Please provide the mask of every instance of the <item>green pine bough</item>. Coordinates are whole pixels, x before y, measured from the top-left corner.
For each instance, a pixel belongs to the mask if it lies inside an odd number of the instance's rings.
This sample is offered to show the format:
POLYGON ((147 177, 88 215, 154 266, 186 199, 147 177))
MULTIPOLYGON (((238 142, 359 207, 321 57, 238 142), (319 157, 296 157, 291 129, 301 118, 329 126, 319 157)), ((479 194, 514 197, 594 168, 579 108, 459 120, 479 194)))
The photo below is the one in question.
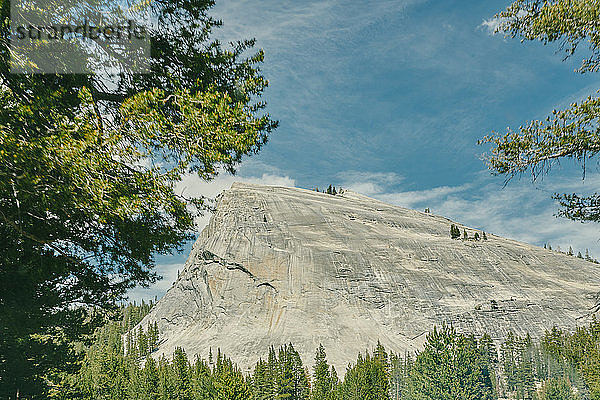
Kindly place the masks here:
MULTIPOLYGON (((505 176, 507 183, 512 177, 530 174, 534 181, 545 175, 562 160, 573 160, 582 167, 585 175, 587 165, 595 159, 600 150, 600 97, 590 96, 562 110, 553 110, 545 119, 526 122, 517 129, 509 129, 504 134, 494 133, 481 139, 480 144, 490 144, 491 150, 483 157, 492 173, 505 176)), ((506 9, 495 16, 497 23, 496 33, 502 33, 511 38, 519 38, 523 41, 539 41, 545 44, 557 44, 565 60, 580 53, 584 57, 577 71, 583 74, 597 72, 600 68, 600 3, 596 0, 556 0, 550 1, 520 0, 514 2, 506 9)), ((553 198, 560 204, 559 216, 583 222, 591 221, 600 222, 600 196, 596 193, 581 194, 573 193, 554 193, 553 198)))
MULTIPOLYGON (((152 46, 148 74, 136 74, 124 67, 112 76, 73 74, 11 74, 9 42, 10 3, 6 0, 0 1, 0 259, 0 398, 44 398, 64 373, 72 373, 80 364, 75 345, 92 333, 101 317, 89 312, 91 307, 112 308, 133 285, 149 285, 159 278, 154 271, 155 255, 178 251, 195 230, 194 218, 209 207, 205 198, 194 198, 176 188, 183 178, 193 174, 208 182, 222 170, 233 173, 242 159, 259 151, 278 124, 264 111, 265 103, 259 99, 269 83, 257 67, 265 59, 262 50, 253 50, 254 40, 237 41, 225 49, 211 34, 221 23, 208 15, 212 1, 185 0, 174 3, 169 0, 146 2, 155 23, 146 27, 152 46)), ((76 15, 83 11, 74 4, 67 12, 76 15)), ((60 1, 56 7, 69 7, 60 1)))

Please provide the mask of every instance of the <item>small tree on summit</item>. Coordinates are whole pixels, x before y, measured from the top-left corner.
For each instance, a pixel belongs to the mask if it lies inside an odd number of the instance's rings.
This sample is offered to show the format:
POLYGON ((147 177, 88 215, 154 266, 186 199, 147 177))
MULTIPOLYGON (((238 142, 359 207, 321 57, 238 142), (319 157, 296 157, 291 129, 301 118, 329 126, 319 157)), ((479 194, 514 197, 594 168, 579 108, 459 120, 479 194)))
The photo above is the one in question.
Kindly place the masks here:
POLYGON ((476 240, 480 240, 480 237, 477 231, 474 236, 475 241, 476 240))
POLYGON ((452 239, 456 239, 460 237, 460 232, 459 228, 452 224, 450 228, 450 232, 451 236, 452 239))
POLYGON ((338 192, 337 191, 335 187, 330 184, 327 189, 325 193, 332 195, 337 195, 338 192))
POLYGON ((463 228, 463 239, 466 240, 468 239, 468 235, 465 228, 464 230, 463 228))
POLYGON ((482 236, 483 240, 488 240, 487 236, 484 230, 482 233, 482 236))

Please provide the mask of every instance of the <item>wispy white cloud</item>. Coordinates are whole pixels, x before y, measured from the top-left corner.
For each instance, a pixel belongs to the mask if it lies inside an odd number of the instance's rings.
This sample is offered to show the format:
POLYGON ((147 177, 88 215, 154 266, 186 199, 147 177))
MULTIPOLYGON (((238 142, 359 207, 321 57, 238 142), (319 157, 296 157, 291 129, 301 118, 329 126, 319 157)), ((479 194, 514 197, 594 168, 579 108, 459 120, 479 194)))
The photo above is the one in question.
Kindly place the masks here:
POLYGON ((487 184, 475 193, 458 192, 443 201, 432 204, 434 212, 447 216, 459 222, 510 238, 538 245, 549 243, 555 248, 559 245, 563 250, 571 246, 575 249, 583 250, 587 248, 591 249, 594 254, 600 255, 600 226, 596 224, 585 224, 556 217, 558 205, 548 201, 553 192, 571 192, 576 185, 572 184, 532 185, 528 182, 520 182, 503 188, 498 184, 487 184))
POLYGON ((391 203, 411 208, 414 208, 426 202, 439 202, 447 199, 449 195, 462 192, 472 187, 472 184, 465 184, 458 186, 440 186, 425 190, 400 192, 396 193, 383 193, 378 196, 379 199, 391 203))
MULTIPOLYGON (((511 18, 494 16, 494 17, 488 19, 484 19, 479 27, 487 31, 491 35, 495 35, 500 33, 503 26, 511 20, 511 18)), ((521 18, 527 15, 527 12, 524 10, 520 10, 517 14, 516 18, 521 18)))
MULTIPOLYGON (((263 1, 259 7, 256 2, 249 0, 242 0, 233 2, 219 1, 212 10, 212 14, 224 21, 224 29, 218 33, 225 40, 235 40, 245 37, 256 37, 260 46, 265 45, 271 47, 275 42, 283 44, 281 39, 290 38, 301 39, 303 44, 306 38, 318 38, 322 41, 329 41, 333 38, 347 37, 349 33, 373 24, 390 13, 401 12, 409 5, 421 3, 427 0, 386 0, 373 3, 354 2, 350 3, 337 0, 328 0, 318 1, 312 0, 299 2, 291 0, 263 1), (243 18, 240 17, 243 9, 243 18)), ((301 46, 298 41, 284 45, 301 46)), ((318 51, 318 43, 313 43, 314 49, 318 51)))
POLYGON ((362 178, 347 186, 360 193, 374 197, 385 202, 414 209, 429 208, 433 213, 447 217, 462 224, 517 240, 538 245, 549 243, 556 249, 559 245, 564 251, 571 245, 575 251, 590 249, 594 255, 600 256, 600 224, 586 224, 555 217, 559 207, 556 203, 549 201, 553 193, 594 193, 600 185, 600 172, 589 173, 585 180, 575 174, 559 177, 555 176, 533 183, 525 179, 512 181, 504 188, 502 181, 490 177, 484 173, 479 174, 472 182, 454 186, 440 186, 422 190, 398 190, 398 181, 388 184, 376 176, 386 176, 385 173, 373 174, 373 180, 369 181, 369 174, 351 174, 347 176, 362 178))
POLYGON ((337 178, 340 180, 343 187, 368 196, 382 193, 386 187, 397 184, 403 180, 403 178, 394 172, 375 172, 353 171, 345 171, 337 174, 337 178))
POLYGON ((499 18, 493 17, 494 18, 487 19, 482 22, 480 26, 480 28, 482 28, 488 32, 488 34, 493 35, 497 34, 500 27, 502 25, 504 21, 503 20, 499 18))

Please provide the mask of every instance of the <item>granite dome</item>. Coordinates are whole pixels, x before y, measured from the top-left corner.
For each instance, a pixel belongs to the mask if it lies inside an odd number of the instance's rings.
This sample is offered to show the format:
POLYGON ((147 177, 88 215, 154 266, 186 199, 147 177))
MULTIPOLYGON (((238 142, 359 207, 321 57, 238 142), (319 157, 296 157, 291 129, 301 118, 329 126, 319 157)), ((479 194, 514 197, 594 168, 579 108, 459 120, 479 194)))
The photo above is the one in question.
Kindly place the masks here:
POLYGON ((451 323, 460 331, 489 334, 500 340, 510 331, 536 336, 555 325, 569 329, 587 323, 600 308, 600 269, 597 265, 568 255, 488 234, 488 241, 452 240, 449 234, 451 224, 456 224, 472 238, 476 231, 443 217, 394 206, 348 191, 335 196, 303 189, 236 183, 217 198, 216 211, 196 242, 188 259, 176 282, 140 324, 158 323, 161 339, 158 354, 171 354, 176 347, 183 347, 189 355, 208 356, 209 348, 220 349, 247 371, 271 345, 278 346, 292 342, 307 365, 312 365, 315 350, 320 342, 326 347, 329 361, 342 373, 359 351, 373 347, 379 339, 387 348, 399 353, 418 349, 433 326, 442 322, 451 323))

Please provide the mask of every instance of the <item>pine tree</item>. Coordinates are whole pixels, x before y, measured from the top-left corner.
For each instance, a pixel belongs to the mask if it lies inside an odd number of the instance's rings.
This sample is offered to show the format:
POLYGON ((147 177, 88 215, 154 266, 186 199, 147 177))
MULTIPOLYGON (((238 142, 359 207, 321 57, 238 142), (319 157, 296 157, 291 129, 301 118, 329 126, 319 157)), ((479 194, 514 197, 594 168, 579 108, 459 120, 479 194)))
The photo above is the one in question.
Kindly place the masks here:
POLYGON ((268 371, 267 364, 260 358, 255 367, 254 372, 252 378, 252 382, 253 392, 257 400, 266 400, 272 398, 271 385, 270 378, 268 375, 268 371))
POLYGON ((572 387, 570 383, 567 379, 561 378, 551 378, 546 382, 542 388, 541 393, 540 400, 576 400, 577 398, 574 393, 572 387))
POLYGON ((344 381, 341 386, 340 390, 341 396, 344 400, 357 400, 368 399, 372 394, 372 388, 370 384, 370 377, 367 369, 371 359, 367 352, 364 357, 360 352, 355 365, 350 365, 347 370, 344 381))
POLYGON ((141 395, 144 390, 144 383, 143 370, 139 369, 139 364, 134 360, 126 358, 126 363, 123 365, 126 370, 126 377, 127 399, 138 399, 141 395))
POLYGON ((389 363, 388 356, 383 346, 378 340, 377 345, 373 354, 372 361, 370 368, 371 382, 373 387, 372 392, 375 400, 384 400, 388 399, 390 390, 389 383, 389 363))
POLYGON ((450 228, 450 232, 451 236, 452 239, 456 239, 460 237, 460 231, 458 227, 453 224, 452 224, 450 228))
POLYGON ((138 331, 136 342, 138 351, 138 357, 145 357, 148 353, 149 355, 148 346, 148 338, 142 327, 143 326, 139 326, 138 331))
POLYGON ((164 355, 159 359, 158 365, 159 379, 159 397, 161 400, 168 399, 174 399, 176 395, 176 388, 175 377, 171 366, 164 355))
POLYGON ((193 383, 193 391, 195 398, 206 399, 211 399, 216 398, 217 392, 213 381, 212 372, 208 363, 199 357, 196 359, 192 373, 193 383))
POLYGON ((193 400, 191 377, 191 369, 186 354, 182 348, 176 348, 173 357, 172 366, 174 377, 175 396, 179 400, 193 400))
POLYGON ((267 371, 266 375, 268 384, 268 392, 269 398, 276 398, 277 394, 277 382, 279 375, 279 364, 276 353, 272 345, 269 349, 267 364, 267 371))
MULTIPOLYGON (((484 368, 484 375, 487 374, 492 384, 494 398, 498 398, 498 376, 496 370, 499 362, 497 350, 493 340, 488 334, 484 334, 479 341, 479 349, 482 359, 482 364, 484 368)), ((487 381, 487 376, 483 378, 487 381)))
POLYGON ((571 246, 569 246, 569 249, 567 254, 571 256, 575 255, 574 254, 573 250, 571 246))
POLYGON ((443 325, 441 329, 435 328, 428 336, 422 352, 418 355, 411 372, 409 392, 418 394, 418 399, 428 400, 449 399, 468 399, 491 400, 493 396, 492 383, 489 376, 485 358, 482 354, 474 338, 457 334, 453 328, 443 325))
POLYGON ((294 348, 291 342, 286 348, 287 357, 290 361, 292 374, 292 388, 293 386, 291 400, 304 400, 308 399, 310 393, 309 386, 309 380, 304 367, 303 367, 301 358, 298 352, 294 348))
POLYGON ((293 359, 291 353, 287 347, 288 346, 284 346, 279 349, 279 356, 277 362, 277 376, 275 380, 277 387, 277 398, 290 399, 294 398, 295 393, 294 370, 293 359))
POLYGON ((480 237, 477 231, 476 233, 475 231, 474 238, 476 241, 480 240, 480 237))
POLYGON ((311 396, 311 400, 330 400, 332 393, 330 369, 326 359, 326 354, 323 346, 320 344, 317 350, 315 358, 313 386, 311 396))
POLYGON ((344 400, 389 400, 391 391, 390 382, 391 377, 390 372, 390 360, 383 346, 379 342, 371 355, 367 351, 364 356, 360 352, 355 364, 348 367, 344 381, 337 389, 338 397, 344 400))
POLYGON ((149 351, 153 353, 156 349, 158 343, 159 337, 159 332, 158 323, 155 321, 153 325, 149 324, 148 328, 149 332, 149 351))
POLYGON ((464 230, 463 228, 463 239, 466 240, 468 239, 468 235, 465 228, 464 230))
POLYGON ((141 374, 142 378, 141 391, 139 399, 142 400, 158 400, 159 384, 159 376, 157 367, 156 363, 152 357, 148 356, 146 360, 141 374))
POLYGON ((536 389, 535 386, 532 355, 533 343, 528 333, 526 337, 519 340, 519 350, 520 354, 518 356, 519 362, 517 366, 517 392, 520 397, 524 399, 532 399, 536 389))
POLYGON ((337 374, 337 372, 334 366, 332 364, 330 373, 331 377, 331 382, 332 392, 331 399, 334 400, 342 400, 342 396, 340 391, 340 387, 341 383, 337 374))
POLYGON ((250 387, 244 378, 240 370, 233 364, 231 360, 223 356, 219 353, 216 366, 213 372, 213 376, 215 381, 216 392, 216 396, 211 398, 218 400, 247 400, 252 398, 252 393, 250 387))
POLYGON ((413 400, 409 393, 410 385, 410 379, 413 362, 412 358, 409 352, 406 352, 403 359, 399 355, 391 354, 390 359, 391 370, 390 375, 391 397, 393 400, 408 399, 413 400))

